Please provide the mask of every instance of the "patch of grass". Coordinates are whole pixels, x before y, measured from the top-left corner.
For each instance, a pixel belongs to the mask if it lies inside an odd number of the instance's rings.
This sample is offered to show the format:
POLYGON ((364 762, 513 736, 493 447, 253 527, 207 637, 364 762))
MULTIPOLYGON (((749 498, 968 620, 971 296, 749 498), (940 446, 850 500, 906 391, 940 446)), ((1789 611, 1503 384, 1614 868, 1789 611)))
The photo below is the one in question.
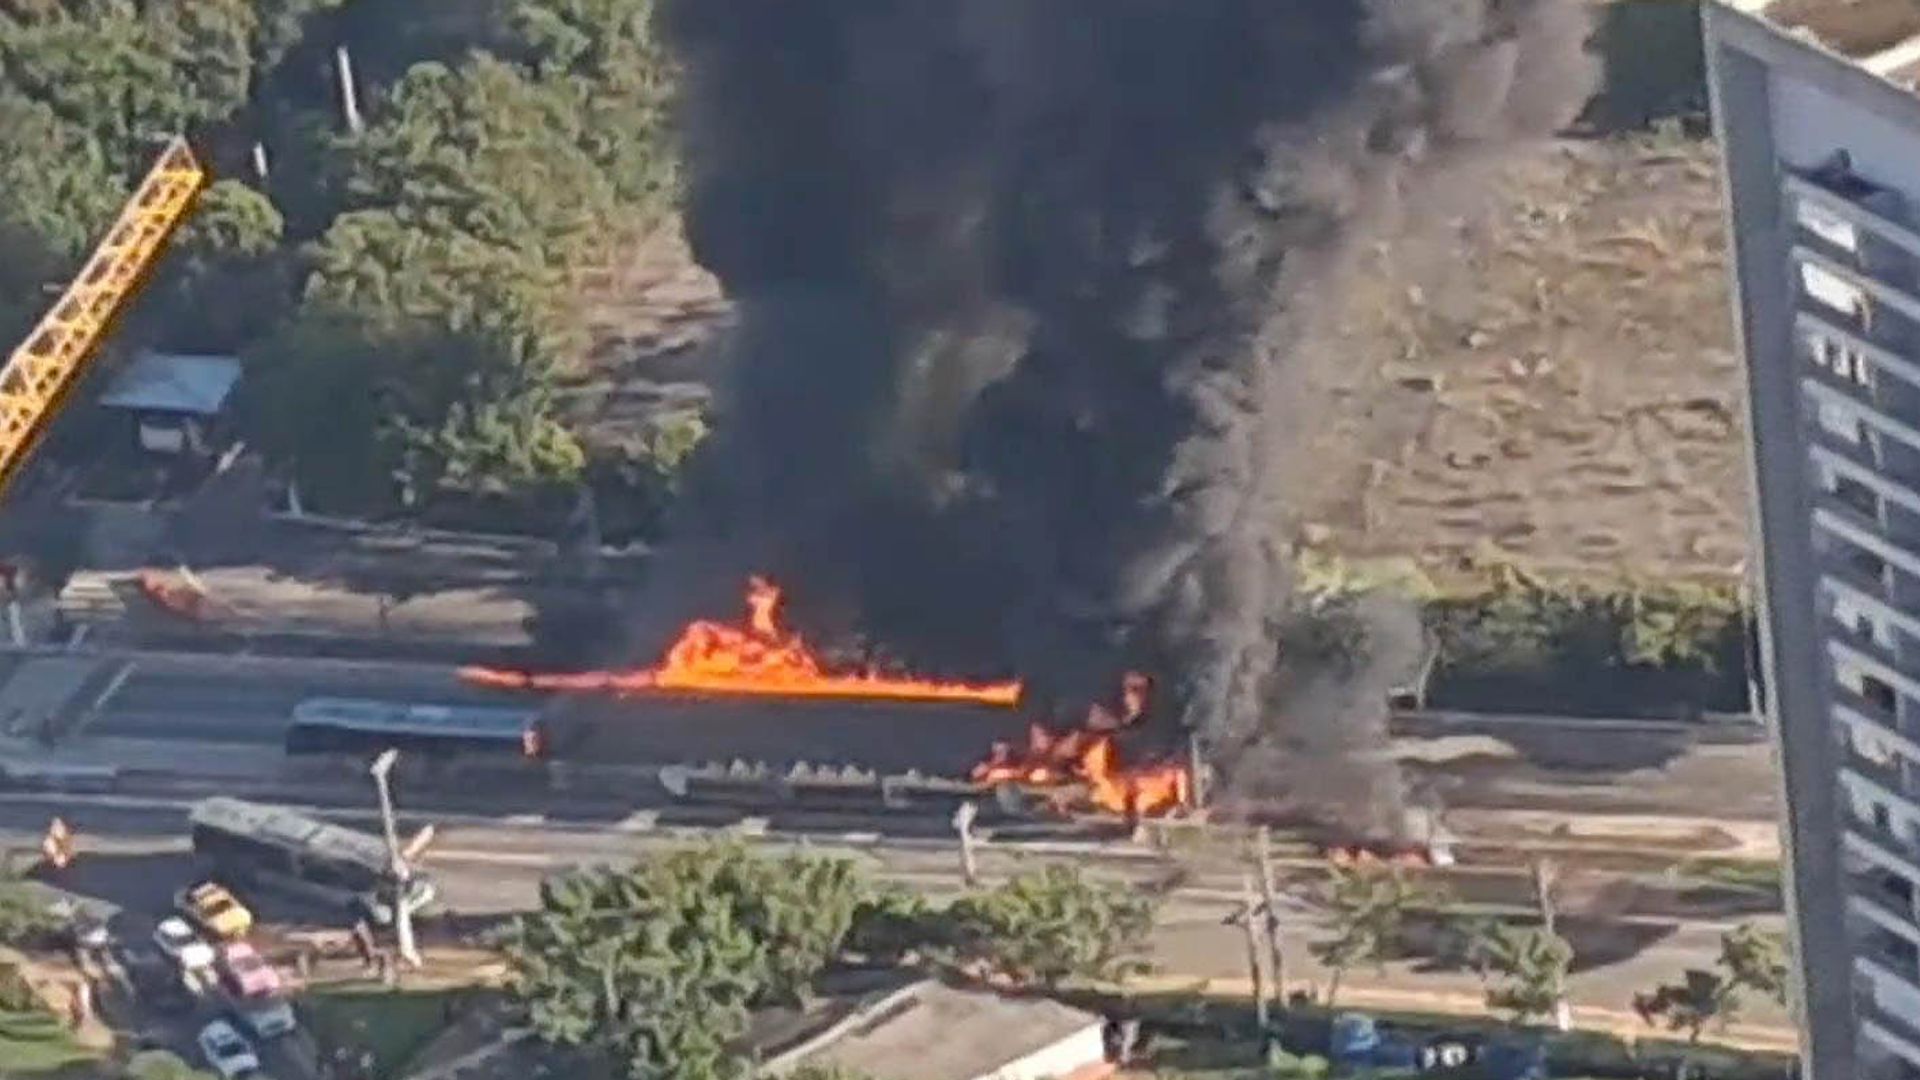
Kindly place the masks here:
POLYGON ((50 1074, 67 1067, 96 1060, 97 1055, 78 1045, 58 1019, 43 1012, 0 1011, 0 1076, 27 1078, 50 1074))
POLYGON ((374 1060, 369 1075, 377 1080, 400 1077, 424 1049, 453 1022, 470 990, 460 989, 418 990, 390 990, 373 985, 348 984, 341 987, 331 987, 309 994, 302 1003, 302 1017, 324 1058, 340 1050, 347 1050, 348 1060, 357 1060, 361 1053, 370 1052, 374 1060))
POLYGON ((1780 894, 1783 888, 1782 866, 1777 862, 1745 860, 1697 859, 1684 864, 1679 871, 1683 876, 1695 878, 1728 887, 1776 895, 1780 894))

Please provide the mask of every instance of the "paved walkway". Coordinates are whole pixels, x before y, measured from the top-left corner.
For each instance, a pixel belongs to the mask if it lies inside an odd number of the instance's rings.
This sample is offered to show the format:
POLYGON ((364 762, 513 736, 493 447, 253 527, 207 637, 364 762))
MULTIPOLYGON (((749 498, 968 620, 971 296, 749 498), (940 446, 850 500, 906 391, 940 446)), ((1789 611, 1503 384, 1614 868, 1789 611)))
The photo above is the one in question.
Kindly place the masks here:
MULTIPOLYGON (((1484 997, 1467 993, 1408 988, 1351 976, 1342 985, 1338 1003, 1362 1010, 1421 1012, 1485 1019, 1489 1017, 1484 997)), ((1797 1032, 1785 1021, 1731 1024, 1723 1030, 1706 1032, 1702 1041, 1744 1050, 1797 1053, 1797 1032)), ((1573 1009, 1574 1024, 1578 1029, 1604 1032, 1627 1039, 1666 1038, 1668 1033, 1647 1027, 1632 1011, 1576 1000, 1573 1009)), ((1134 981, 1133 986, 1144 992, 1197 993, 1208 997, 1248 999, 1252 990, 1246 978, 1219 977, 1198 979, 1177 974, 1161 974, 1134 981)), ((1291 989, 1300 989, 1290 981, 1291 989)))

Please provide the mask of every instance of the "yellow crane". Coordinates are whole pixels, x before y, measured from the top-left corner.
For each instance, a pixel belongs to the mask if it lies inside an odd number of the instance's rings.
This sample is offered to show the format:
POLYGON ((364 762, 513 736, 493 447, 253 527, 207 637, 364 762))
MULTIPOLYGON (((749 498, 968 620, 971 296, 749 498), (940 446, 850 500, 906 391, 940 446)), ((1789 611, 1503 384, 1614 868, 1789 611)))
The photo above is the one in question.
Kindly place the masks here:
POLYGON ((0 369, 0 493, 11 483, 81 373, 97 353, 115 316, 138 288, 209 177, 183 137, 171 140, 83 267, 60 298, 0 369))

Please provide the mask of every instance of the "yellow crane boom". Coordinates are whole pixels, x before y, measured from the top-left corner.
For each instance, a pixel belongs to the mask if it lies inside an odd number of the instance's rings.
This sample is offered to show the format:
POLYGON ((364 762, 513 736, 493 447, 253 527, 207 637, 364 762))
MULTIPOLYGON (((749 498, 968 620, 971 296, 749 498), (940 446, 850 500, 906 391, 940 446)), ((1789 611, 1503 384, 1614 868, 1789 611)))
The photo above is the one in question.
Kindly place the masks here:
POLYGON ((208 177, 184 138, 174 138, 125 205, 117 220, 55 305, 0 368, 0 493, 10 484, 79 375, 95 355, 115 315, 137 289, 208 177))

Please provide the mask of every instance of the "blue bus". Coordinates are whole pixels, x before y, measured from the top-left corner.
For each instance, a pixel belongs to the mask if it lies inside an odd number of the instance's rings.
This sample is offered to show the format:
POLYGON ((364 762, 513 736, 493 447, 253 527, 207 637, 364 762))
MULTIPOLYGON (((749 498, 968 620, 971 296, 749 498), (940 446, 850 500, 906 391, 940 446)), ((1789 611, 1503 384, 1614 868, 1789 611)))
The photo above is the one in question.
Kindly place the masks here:
POLYGON ((331 753, 378 753, 390 748, 430 756, 474 753, 515 754, 531 758, 544 757, 547 739, 536 710, 492 706, 455 706, 338 698, 312 698, 296 704, 284 739, 288 754, 331 753))

